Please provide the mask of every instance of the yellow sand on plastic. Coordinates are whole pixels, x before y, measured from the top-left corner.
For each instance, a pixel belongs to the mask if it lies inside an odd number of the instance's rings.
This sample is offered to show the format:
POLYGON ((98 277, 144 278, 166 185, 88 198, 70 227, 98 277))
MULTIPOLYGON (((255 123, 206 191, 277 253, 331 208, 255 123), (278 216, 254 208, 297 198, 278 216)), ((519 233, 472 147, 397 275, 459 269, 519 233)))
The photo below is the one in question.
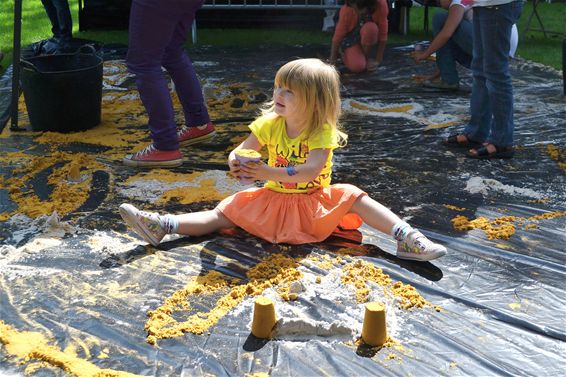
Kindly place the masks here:
POLYGON ((261 154, 258 152, 254 150, 250 149, 238 149, 240 150, 236 150, 235 153, 237 156, 251 158, 261 158, 261 154))
POLYGON ((38 332, 19 331, 4 322, 0 320, 0 343, 2 343, 6 352, 26 362, 33 359, 40 360, 48 364, 59 368, 75 376, 82 377, 119 377, 140 376, 132 373, 100 368, 88 361, 77 357, 67 350, 63 351, 54 346, 50 345, 44 335, 38 332))

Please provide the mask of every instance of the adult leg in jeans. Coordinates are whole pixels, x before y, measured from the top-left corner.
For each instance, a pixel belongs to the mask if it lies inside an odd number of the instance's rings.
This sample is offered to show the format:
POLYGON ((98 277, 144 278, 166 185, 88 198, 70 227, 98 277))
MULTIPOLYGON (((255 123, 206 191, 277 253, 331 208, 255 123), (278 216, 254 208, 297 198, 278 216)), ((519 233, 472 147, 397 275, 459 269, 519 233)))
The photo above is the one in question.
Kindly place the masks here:
POLYGON ((474 54, 472 65, 474 80, 471 103, 472 120, 466 131, 473 131, 467 135, 485 135, 485 139, 489 143, 488 150, 492 154, 495 150, 495 146, 502 148, 513 146, 513 133, 514 129, 513 116, 513 97, 511 77, 509 72, 508 57, 510 45, 510 37, 512 25, 518 20, 523 6, 521 0, 493 7, 474 7, 474 54), (476 50, 481 50, 481 61, 476 60, 476 50))
POLYGON ((131 7, 129 31, 129 43, 127 57, 127 67, 136 77, 136 82, 140 97, 148 114, 150 133, 155 148, 165 151, 179 149, 172 100, 169 92, 168 83, 161 69, 166 47, 172 38, 180 18, 183 2, 177 3, 178 10, 174 7, 175 3, 167 4, 167 7, 157 7, 149 6, 141 2, 134 0, 131 7))
POLYGON ((473 23, 466 19, 463 19, 452 35, 451 42, 454 46, 452 50, 454 58, 458 63, 467 68, 470 68, 472 59, 473 49, 473 23))
POLYGON ((471 64, 473 82, 470 103, 470 110, 471 118, 463 133, 470 139, 480 142, 485 141, 489 133, 492 115, 488 96, 484 71, 484 53, 483 38, 489 38, 490 36, 482 32, 483 18, 474 13, 473 22, 473 56, 471 64))
MULTIPOLYGON (((441 77, 444 82, 448 84, 458 84, 459 79, 456 67, 456 62, 453 53, 454 48, 456 47, 452 41, 448 40, 441 48, 436 51, 436 64, 440 72, 441 77)), ((433 28, 433 33, 435 37, 443 28, 448 16, 448 12, 442 11, 434 15, 432 24, 433 28)))
POLYGON ((514 143, 513 96, 512 80, 509 70, 509 61, 510 39, 512 26, 516 23, 521 14, 523 5, 521 0, 499 6, 488 14, 489 20, 488 24, 490 28, 488 32, 489 38, 484 39, 485 76, 493 117, 491 129, 487 142, 499 147, 512 147, 514 143))
POLYGON ((62 39, 70 39, 72 36, 72 19, 69 7, 68 0, 42 0, 42 3, 49 18, 52 26, 53 37, 59 40, 62 39))
POLYGON ((210 120, 207 108, 204 99, 201 86, 191 61, 187 55, 183 47, 190 29, 194 20, 196 11, 201 7, 202 3, 197 2, 187 4, 187 10, 182 15, 176 26, 170 41, 165 49, 165 53, 163 59, 163 66, 166 68, 174 82, 176 91, 184 111, 186 125, 190 127, 207 124, 210 120))
MULTIPOLYGON (((449 84, 458 84, 459 80, 459 76, 457 70, 456 61, 468 68, 470 67, 472 52, 472 41, 473 27, 470 21, 463 19, 450 38, 443 47, 436 52, 436 63, 441 73, 441 77, 443 81, 449 84)), ((433 30, 435 37, 442 29, 448 17, 448 12, 440 12, 434 15, 433 22, 433 30)))

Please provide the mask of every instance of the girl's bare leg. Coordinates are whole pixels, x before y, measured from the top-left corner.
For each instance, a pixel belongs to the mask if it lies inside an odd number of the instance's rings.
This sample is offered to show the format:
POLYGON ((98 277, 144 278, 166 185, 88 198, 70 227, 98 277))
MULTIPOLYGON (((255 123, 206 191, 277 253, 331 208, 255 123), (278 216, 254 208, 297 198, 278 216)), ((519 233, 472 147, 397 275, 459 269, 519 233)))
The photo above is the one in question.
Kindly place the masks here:
POLYGON ((391 234, 391 231, 394 225, 402 221, 400 218, 389 209, 373 199, 366 195, 358 198, 352 207, 351 212, 358 214, 366 224, 386 234, 391 234))
POLYGON ((179 226, 177 232, 178 234, 192 236, 199 236, 211 233, 227 228, 235 227, 236 225, 226 217, 218 210, 214 209, 215 210, 204 211, 179 215, 175 216, 179 222, 179 226))
POLYGON ((423 261, 429 261, 446 255, 447 251, 445 247, 429 240, 420 232, 402 220, 390 210, 368 196, 363 196, 358 198, 352 207, 351 212, 358 214, 366 224, 386 234, 393 235, 394 233, 397 240, 397 257, 404 259, 423 261))

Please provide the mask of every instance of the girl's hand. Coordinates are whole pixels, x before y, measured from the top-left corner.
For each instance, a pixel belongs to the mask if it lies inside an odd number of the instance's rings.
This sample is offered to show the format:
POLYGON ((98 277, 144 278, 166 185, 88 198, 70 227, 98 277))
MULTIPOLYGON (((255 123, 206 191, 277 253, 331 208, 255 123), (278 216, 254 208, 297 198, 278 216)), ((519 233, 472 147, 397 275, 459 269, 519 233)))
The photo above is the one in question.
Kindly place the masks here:
POLYGON ((228 164, 230 169, 230 173, 234 178, 239 179, 240 179, 241 173, 241 167, 240 162, 236 158, 232 158, 232 154, 231 154, 228 160, 228 164))
POLYGON ((244 164, 240 165, 240 174, 245 177, 249 179, 256 180, 265 180, 268 167, 262 160, 258 162, 251 162, 244 164))

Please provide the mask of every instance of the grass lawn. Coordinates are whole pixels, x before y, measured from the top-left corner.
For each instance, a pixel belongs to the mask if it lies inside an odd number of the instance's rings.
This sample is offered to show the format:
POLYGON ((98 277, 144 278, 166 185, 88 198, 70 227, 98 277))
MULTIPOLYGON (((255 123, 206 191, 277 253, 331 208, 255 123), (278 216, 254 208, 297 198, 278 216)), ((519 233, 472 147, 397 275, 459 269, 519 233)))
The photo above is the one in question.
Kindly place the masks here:
MULTIPOLYGON (((294 45, 299 41, 304 43, 323 44, 330 44, 331 33, 318 32, 283 30, 219 29, 198 29, 198 44, 225 46, 250 46, 264 44, 294 45)), ((542 32, 524 32, 527 21, 532 11, 532 2, 527 2, 518 26, 520 38, 517 54, 519 57, 538 62, 562 70, 562 46, 563 36, 555 35, 545 38, 542 32)), ((22 46, 48 38, 51 34, 49 21, 39 0, 23 1, 22 32, 22 46)), ((13 18, 14 0, 2 0, 0 7, 0 50, 5 54, 0 71, 2 73, 12 60, 13 30, 13 18)), ((424 8, 415 6, 410 10, 410 33, 404 36, 397 34, 391 33, 389 39, 391 43, 420 41, 432 39, 431 32, 425 34, 423 26, 424 8)), ((546 29, 566 33, 566 5, 559 3, 544 3, 537 6, 546 29)), ((75 37, 95 40, 107 43, 112 42, 127 43, 127 31, 100 31, 78 32, 78 5, 77 1, 70 0, 74 23, 74 33, 75 37)), ((429 21, 435 12, 440 9, 432 7, 429 13, 429 21)), ((535 17, 530 27, 539 27, 535 17)))

